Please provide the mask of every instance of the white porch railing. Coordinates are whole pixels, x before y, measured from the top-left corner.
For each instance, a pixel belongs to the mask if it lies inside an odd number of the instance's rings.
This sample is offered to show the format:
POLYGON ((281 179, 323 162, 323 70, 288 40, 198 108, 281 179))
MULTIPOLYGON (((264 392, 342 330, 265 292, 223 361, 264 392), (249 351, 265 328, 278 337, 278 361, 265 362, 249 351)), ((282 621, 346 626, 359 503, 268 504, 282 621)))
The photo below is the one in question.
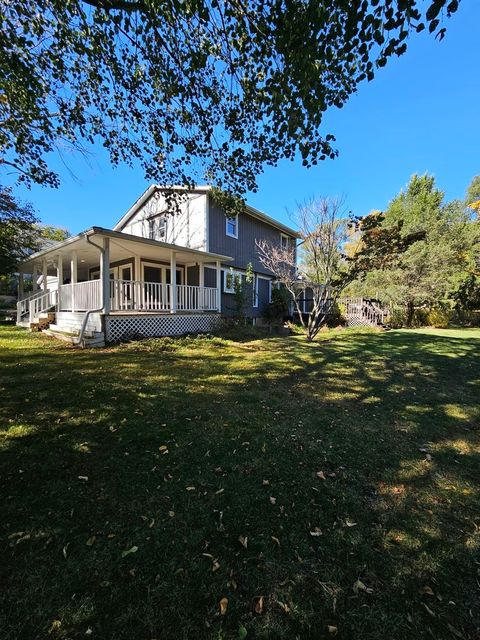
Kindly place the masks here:
POLYGON ((40 314, 57 306, 57 290, 48 291, 41 290, 36 292, 32 295, 17 302, 17 322, 25 321, 28 318, 29 323, 33 323, 38 318, 40 314))
POLYGON ((59 289, 59 310, 64 311, 85 311, 97 309, 102 306, 102 295, 101 282, 99 279, 79 283, 62 285, 59 289))
MULTIPOLYGON (((218 310, 217 301, 217 289, 213 288, 188 285, 175 285, 175 297, 173 293, 173 285, 169 284, 126 280, 110 280, 110 305, 111 311, 157 311, 161 312, 182 311, 214 311, 218 310)), ((59 290, 58 308, 62 311, 84 311, 101 308, 102 304, 102 293, 101 280, 94 280, 80 283, 63 285, 59 290)))
POLYGON ((173 293, 174 286, 169 284, 138 281, 116 280, 110 280, 110 302, 112 311, 162 311, 166 312, 174 310, 181 311, 212 311, 217 310, 217 289, 213 288, 188 285, 175 285, 175 297, 173 293))

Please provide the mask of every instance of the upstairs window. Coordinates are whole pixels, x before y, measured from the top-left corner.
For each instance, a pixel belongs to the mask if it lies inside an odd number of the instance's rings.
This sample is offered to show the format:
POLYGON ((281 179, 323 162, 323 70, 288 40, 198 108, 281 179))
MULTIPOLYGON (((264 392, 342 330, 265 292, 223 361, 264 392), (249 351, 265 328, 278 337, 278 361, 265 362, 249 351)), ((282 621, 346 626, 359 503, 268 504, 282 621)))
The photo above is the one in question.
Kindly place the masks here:
POLYGON ((238 214, 234 217, 230 217, 232 218, 227 217, 226 220, 226 235, 237 239, 238 237, 238 214))
POLYGON ((287 250, 289 249, 289 238, 287 235, 283 234, 281 234, 281 249, 286 251, 287 250))
POLYGON ((167 231, 167 214, 160 214, 160 215, 153 217, 149 219, 149 238, 153 240, 166 241, 167 231))

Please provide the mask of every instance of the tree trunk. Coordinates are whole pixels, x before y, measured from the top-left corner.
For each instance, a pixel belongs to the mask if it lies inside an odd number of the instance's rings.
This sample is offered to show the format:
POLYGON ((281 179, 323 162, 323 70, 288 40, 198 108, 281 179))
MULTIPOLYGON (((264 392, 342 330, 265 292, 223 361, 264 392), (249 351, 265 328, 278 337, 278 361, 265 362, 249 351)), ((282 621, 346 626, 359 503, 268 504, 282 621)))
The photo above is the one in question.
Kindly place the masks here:
POLYGON ((406 326, 411 328, 413 321, 415 308, 414 310, 414 304, 412 300, 409 300, 406 305, 406 326))

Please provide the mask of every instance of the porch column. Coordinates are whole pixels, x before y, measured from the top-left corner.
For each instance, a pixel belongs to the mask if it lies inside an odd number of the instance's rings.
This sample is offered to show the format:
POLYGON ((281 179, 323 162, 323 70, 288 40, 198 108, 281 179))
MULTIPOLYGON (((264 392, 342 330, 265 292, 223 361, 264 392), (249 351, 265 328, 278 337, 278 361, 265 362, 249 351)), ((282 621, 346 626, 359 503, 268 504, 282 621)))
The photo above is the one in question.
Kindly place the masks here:
POLYGON ((206 294, 204 288, 204 263, 200 262, 198 265, 199 271, 199 297, 198 295, 199 308, 203 311, 206 307, 206 294))
POLYGON ((176 279, 176 252, 172 251, 170 253, 170 262, 171 284, 171 296, 170 301, 171 299, 170 311, 172 314, 177 312, 177 289, 176 284, 177 286, 176 279))
POLYGON ((18 275, 18 287, 17 296, 19 301, 23 299, 24 295, 24 276, 23 272, 20 271, 18 275))
POLYGON ((47 261, 45 257, 42 262, 42 287, 44 292, 46 292, 48 287, 47 261))
POLYGON ((77 282, 77 255, 76 251, 72 251, 71 254, 70 270, 71 274, 71 300, 72 312, 75 311, 75 285, 77 282))
POLYGON ((56 265, 58 285, 57 300, 58 310, 61 311, 61 288, 63 284, 63 259, 61 255, 57 255, 57 261, 56 265))
POLYGON ((38 269, 36 263, 33 267, 32 278, 32 289, 34 293, 38 290, 38 269))
POLYGON ((217 311, 221 313, 221 262, 217 260, 216 263, 216 276, 217 296, 217 311))
POLYGON ((133 287, 134 296, 133 307, 135 310, 141 309, 142 299, 142 285, 137 283, 142 280, 141 263, 141 259, 139 255, 134 255, 134 279, 136 283, 133 287))
POLYGON ((100 257, 100 274, 102 297, 103 312, 107 315, 110 311, 110 262, 109 255, 110 239, 107 237, 103 237, 103 245, 104 249, 100 257))

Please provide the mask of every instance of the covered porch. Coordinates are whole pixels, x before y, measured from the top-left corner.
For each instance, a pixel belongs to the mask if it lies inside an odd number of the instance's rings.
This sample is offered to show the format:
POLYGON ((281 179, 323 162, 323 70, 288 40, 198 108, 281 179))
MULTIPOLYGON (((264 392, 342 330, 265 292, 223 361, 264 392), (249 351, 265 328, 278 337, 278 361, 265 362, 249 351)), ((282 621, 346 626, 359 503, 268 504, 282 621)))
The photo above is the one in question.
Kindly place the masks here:
POLYGON ((59 314, 100 313, 104 315, 125 314, 172 314, 221 312, 221 264, 229 261, 230 257, 164 243, 102 228, 95 227, 50 248, 33 255, 20 266, 19 299, 17 310, 17 322, 22 323, 32 323, 44 313, 53 310, 59 314), (24 274, 32 274, 33 291, 26 294, 24 290, 24 274))

